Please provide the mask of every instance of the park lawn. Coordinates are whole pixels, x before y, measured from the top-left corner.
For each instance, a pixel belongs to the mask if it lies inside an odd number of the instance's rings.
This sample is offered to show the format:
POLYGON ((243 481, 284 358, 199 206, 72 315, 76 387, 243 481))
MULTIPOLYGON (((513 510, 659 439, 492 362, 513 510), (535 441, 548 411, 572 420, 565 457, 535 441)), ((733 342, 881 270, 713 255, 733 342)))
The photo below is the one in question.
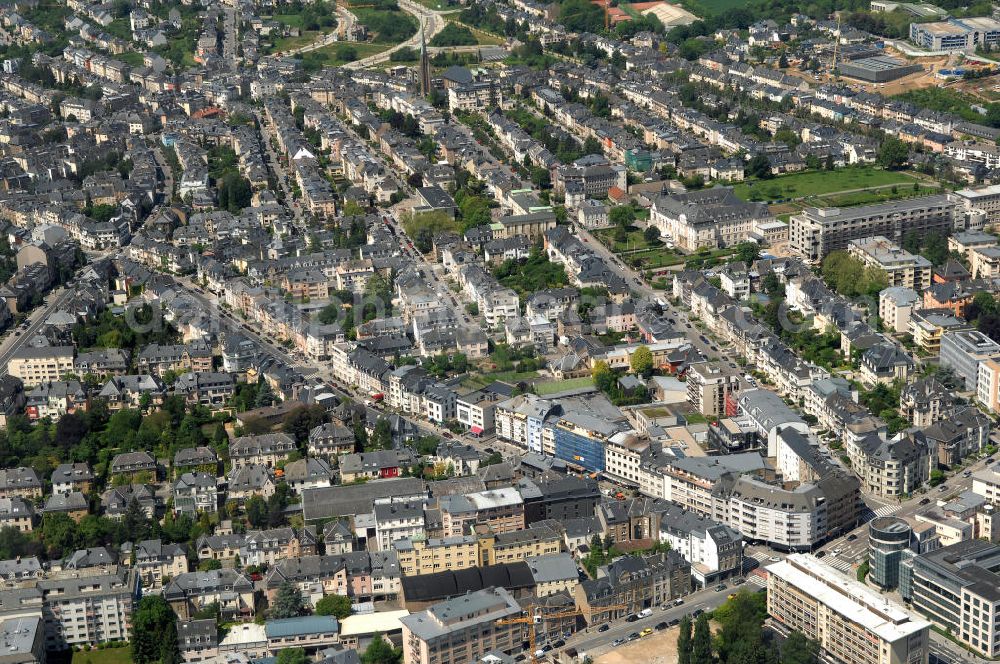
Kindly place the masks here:
POLYGON ((382 52, 391 48, 395 44, 389 44, 358 42, 339 42, 306 53, 303 55, 315 54, 312 56, 320 60, 327 65, 338 65, 363 59, 382 52), (348 47, 353 48, 356 52, 356 57, 350 59, 342 60, 338 57, 337 52, 342 47, 348 47))
POLYGON ((144 53, 133 51, 128 51, 117 55, 115 57, 125 63, 133 67, 139 67, 143 66, 144 60, 144 53))
POLYGON ((772 200, 823 195, 856 189, 896 184, 909 184, 915 181, 913 177, 904 173, 867 167, 855 168, 851 167, 830 171, 807 171, 774 178, 770 180, 755 180, 738 183, 734 188, 736 195, 745 200, 772 200))
POLYGON ((663 247, 659 248, 653 248, 629 254, 622 259, 633 265, 636 259, 641 260, 641 269, 654 269, 668 267, 684 263, 689 257, 677 253, 673 250, 663 247))
POLYGON ((274 20, 287 26, 302 30, 303 26, 303 20, 301 15, 295 14, 277 14, 270 17, 271 20, 274 20))
POLYGON ((477 41, 478 45, 485 46, 497 46, 505 44, 506 40, 502 37, 491 32, 485 31, 462 23, 470 29, 477 41))
POLYGON ((271 47, 267 49, 268 52, 273 53, 281 52, 282 53, 302 47, 311 43, 319 36, 320 32, 309 31, 293 37, 282 37, 275 39, 271 47))
POLYGON ((101 650, 96 649, 88 651, 82 651, 74 652, 72 657, 71 664, 132 664, 131 647, 123 647, 121 648, 108 648, 101 650))
POLYGON ((593 387, 595 382, 591 376, 586 376, 578 378, 556 381, 547 381, 534 384, 535 390, 539 396, 593 387))
POLYGON ((593 231, 593 234, 606 246, 616 253, 627 251, 653 248, 645 239, 644 231, 639 229, 628 231, 626 242, 619 242, 614 240, 615 232, 615 228, 604 228, 593 231))
POLYGON ((413 0, 418 4, 434 11, 440 11, 459 12, 463 8, 455 3, 450 3, 445 0, 413 0))
POLYGON ((731 9, 744 7, 747 4, 742 0, 684 0, 675 4, 679 4, 699 17, 703 17, 707 14, 719 14, 731 9))
POLYGON ((919 186, 915 191, 910 184, 902 186, 898 187, 895 193, 889 188, 828 195, 807 200, 807 204, 825 207, 847 207, 871 204, 894 200, 898 200, 937 193, 941 190, 936 187, 919 186))

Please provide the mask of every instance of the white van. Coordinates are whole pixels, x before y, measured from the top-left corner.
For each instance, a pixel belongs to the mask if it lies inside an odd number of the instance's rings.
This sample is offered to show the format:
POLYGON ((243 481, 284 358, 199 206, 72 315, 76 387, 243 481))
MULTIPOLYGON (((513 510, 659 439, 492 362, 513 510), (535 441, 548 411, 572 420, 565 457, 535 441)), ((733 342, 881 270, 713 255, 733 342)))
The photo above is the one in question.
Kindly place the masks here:
POLYGON ((639 612, 637 615, 638 618, 641 619, 648 617, 652 615, 652 609, 648 608, 639 612))

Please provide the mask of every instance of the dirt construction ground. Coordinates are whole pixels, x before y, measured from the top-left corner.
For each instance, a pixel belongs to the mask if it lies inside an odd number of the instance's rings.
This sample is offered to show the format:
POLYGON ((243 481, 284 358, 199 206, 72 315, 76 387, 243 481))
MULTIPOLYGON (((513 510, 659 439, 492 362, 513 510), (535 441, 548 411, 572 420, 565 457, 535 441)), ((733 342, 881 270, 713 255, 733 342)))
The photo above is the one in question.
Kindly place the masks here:
POLYGON ((657 632, 633 642, 620 646, 609 652, 595 658, 595 664, 675 664, 678 660, 677 647, 677 638, 679 630, 676 626, 661 632, 657 632))

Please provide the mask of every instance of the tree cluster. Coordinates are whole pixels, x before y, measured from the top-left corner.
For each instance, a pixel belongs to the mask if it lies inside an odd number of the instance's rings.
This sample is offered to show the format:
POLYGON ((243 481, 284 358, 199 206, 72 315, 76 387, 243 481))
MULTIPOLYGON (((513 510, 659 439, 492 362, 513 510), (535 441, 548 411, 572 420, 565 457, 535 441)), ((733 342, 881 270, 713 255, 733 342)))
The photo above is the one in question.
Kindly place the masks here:
POLYGON ((866 266, 858 259, 850 255, 845 251, 837 250, 827 255, 822 262, 821 273, 825 282, 838 293, 846 297, 860 296, 864 295, 873 297, 877 297, 879 292, 888 286, 888 281, 884 272, 877 268, 866 266))

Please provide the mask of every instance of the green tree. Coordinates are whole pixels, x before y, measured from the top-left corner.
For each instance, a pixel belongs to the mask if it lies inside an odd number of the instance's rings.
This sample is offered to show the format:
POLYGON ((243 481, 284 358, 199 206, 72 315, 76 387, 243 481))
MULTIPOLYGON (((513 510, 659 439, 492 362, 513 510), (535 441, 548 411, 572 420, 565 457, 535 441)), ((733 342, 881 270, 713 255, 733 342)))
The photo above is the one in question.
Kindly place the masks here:
POLYGON ((692 654, 692 627, 690 615, 685 614, 681 620, 679 626, 679 631, 677 640, 678 660, 678 664, 691 664, 692 654))
POLYGON ((275 398, 270 385, 267 381, 262 379, 258 383, 259 388, 254 406, 257 408, 267 407, 273 405, 275 398))
POLYGON ((151 664, 161 662, 169 662, 173 664, 180 660, 176 636, 176 626, 177 616, 165 599, 157 595, 147 595, 142 598, 132 617, 132 632, 131 641, 132 661, 136 664, 151 664), (163 636, 171 629, 174 636, 168 643, 163 636))
POLYGON ((632 224, 635 220, 636 216, 635 211, 631 205, 623 205, 612 208, 609 212, 609 221, 616 226, 626 227, 632 224))
POLYGON ((880 147, 877 161, 885 169, 891 170, 900 168, 907 163, 909 156, 909 148, 907 144, 901 140, 892 136, 887 136, 880 147))
POLYGON ((595 363, 591 371, 595 384, 601 391, 608 391, 615 385, 615 377, 607 362, 602 360, 595 363))
POLYGON ((286 415, 283 421, 283 431, 293 436, 299 444, 305 443, 311 430, 325 421, 325 411, 323 407, 318 405, 297 407, 286 415))
POLYGON ((657 244, 660 240, 660 231, 656 226, 650 225, 644 230, 643 235, 645 241, 649 244, 657 244))
POLYGON ((820 647, 818 642, 808 638, 801 632, 796 630, 791 632, 782 645, 781 650, 781 664, 817 664, 819 660, 819 653, 820 647))
POLYGON ((304 607, 304 601, 300 590, 293 584, 287 581, 281 584, 276 595, 275 600, 270 612, 270 617, 278 619, 283 618, 289 618, 297 616, 301 613, 304 607))
POLYGON ((372 641, 361 656, 362 664, 399 664, 402 660, 402 650, 393 647, 380 633, 376 632, 372 637, 372 641))
POLYGON ((745 262, 749 265, 757 260, 760 255, 760 249, 758 244, 754 242, 742 242, 735 247, 734 259, 745 262))
POLYGON ((178 644, 178 635, 176 621, 170 621, 160 634, 160 660, 159 664, 181 664, 183 661, 178 644))
POLYGON ((632 354, 630 358, 630 367, 635 374, 647 377, 652 374, 654 362, 651 350, 646 345, 640 345, 632 354))
POLYGON ((280 651, 279 650, 276 660, 276 664, 307 664, 311 661, 303 648, 286 648, 280 651))
POLYGON ((352 614, 352 604, 349 597, 340 595, 326 595, 316 603, 315 612, 318 615, 328 616, 331 615, 341 620, 352 614))
POLYGON ((769 179, 773 178, 771 163, 765 154, 757 154, 748 162, 745 170, 748 175, 761 179, 769 179))
POLYGON ((50 559, 59 559, 76 548, 77 525, 69 515, 64 513, 50 513, 43 515, 41 530, 42 539, 50 559))
POLYGON ((384 418, 379 418, 368 440, 367 450, 376 450, 391 449, 393 446, 391 425, 388 420, 384 418))
POLYGON ((697 617, 695 624, 692 645, 691 664, 713 664, 712 640, 707 615, 703 614, 697 617))

